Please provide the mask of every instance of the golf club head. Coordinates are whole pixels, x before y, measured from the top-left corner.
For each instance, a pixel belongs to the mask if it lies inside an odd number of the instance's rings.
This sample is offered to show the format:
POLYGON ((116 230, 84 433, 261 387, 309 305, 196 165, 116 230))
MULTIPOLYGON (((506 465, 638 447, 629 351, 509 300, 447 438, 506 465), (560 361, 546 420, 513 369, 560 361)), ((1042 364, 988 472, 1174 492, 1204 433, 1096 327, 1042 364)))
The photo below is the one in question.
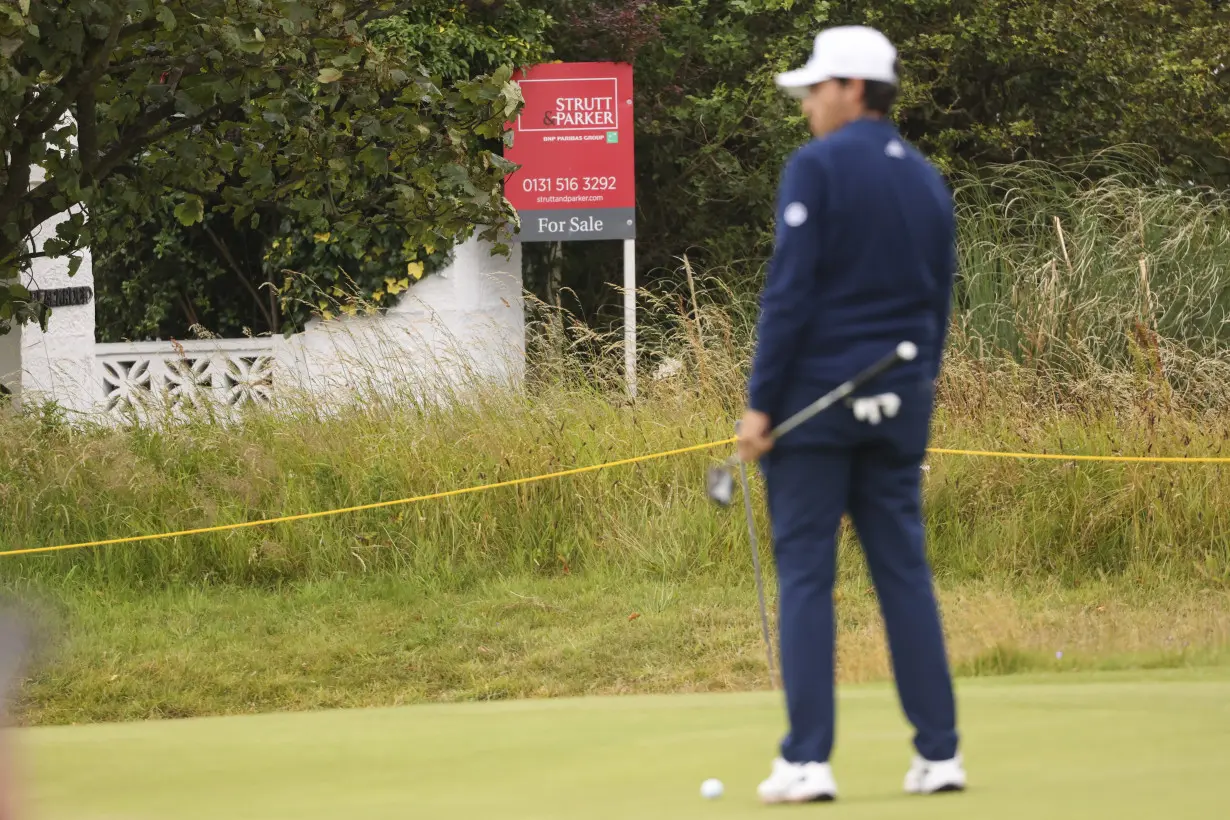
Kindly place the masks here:
POLYGON ((733 500, 734 484, 734 477, 730 470, 722 467, 710 467, 707 474, 707 493, 710 499, 720 506, 726 507, 730 506, 733 500))

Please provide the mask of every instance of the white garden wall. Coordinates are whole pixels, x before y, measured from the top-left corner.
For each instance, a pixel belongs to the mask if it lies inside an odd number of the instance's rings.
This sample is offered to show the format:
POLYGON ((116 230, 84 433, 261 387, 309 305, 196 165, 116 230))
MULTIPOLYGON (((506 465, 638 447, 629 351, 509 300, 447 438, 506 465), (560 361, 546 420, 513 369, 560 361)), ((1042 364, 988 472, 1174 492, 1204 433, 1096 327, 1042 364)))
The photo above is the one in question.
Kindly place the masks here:
MULTIPOLYGON (((459 391, 515 386, 524 375, 525 334, 520 246, 515 244, 511 258, 492 255, 490 244, 473 239, 456 248, 453 262, 444 270, 423 279, 402 296, 401 302, 381 315, 310 322, 303 332, 290 337, 107 344, 95 344, 93 279, 88 255, 77 274, 69 278, 66 260, 36 260, 24 283, 33 289, 91 288, 88 305, 55 307, 47 331, 28 325, 0 339, 0 381, 26 406, 50 400, 80 416, 121 418, 136 410, 181 406, 203 399, 222 407, 277 404, 281 398, 310 400, 317 407, 334 408, 354 399, 369 400, 375 394, 426 402, 447 401, 459 391)), ((52 235, 57 219, 40 227, 36 240, 52 235)))
POLYGON ((520 245, 515 245, 511 258, 492 255, 488 244, 472 240, 457 248, 451 266, 416 283, 399 303, 382 316, 311 322, 303 333, 291 337, 276 353, 277 380, 333 403, 345 401, 356 392, 405 395, 408 391, 423 401, 443 400, 460 390, 479 385, 515 385, 524 374, 525 334, 520 245))

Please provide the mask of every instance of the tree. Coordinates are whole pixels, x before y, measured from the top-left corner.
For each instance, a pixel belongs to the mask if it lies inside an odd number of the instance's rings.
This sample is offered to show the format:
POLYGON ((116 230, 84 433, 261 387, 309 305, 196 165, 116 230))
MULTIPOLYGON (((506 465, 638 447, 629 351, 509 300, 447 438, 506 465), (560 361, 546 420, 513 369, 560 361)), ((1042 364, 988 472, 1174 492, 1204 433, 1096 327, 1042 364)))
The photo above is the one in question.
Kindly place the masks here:
MULTIPOLYGON (((237 169, 230 171, 217 191, 203 197, 203 219, 184 226, 173 213, 181 194, 168 192, 150 213, 143 202, 135 225, 123 198, 115 197, 93 219, 100 235, 93 244, 97 326, 100 339, 185 337, 196 324, 223 336, 296 331, 340 290, 379 306, 389 305, 410 285, 405 266, 416 263, 427 275, 448 262, 448 245, 407 258, 402 249, 404 234, 397 220, 388 220, 379 197, 356 203, 365 224, 384 226, 365 237, 362 245, 325 239, 282 203, 262 203, 251 220, 236 224, 223 199, 225 191, 245 185, 237 169), (110 222, 132 224, 132 230, 109 231, 110 222)), ((489 6, 479 0, 465 5, 447 0, 421 0, 399 14, 371 22, 366 31, 372 42, 399 59, 414 60, 444 89, 497 73, 504 66, 537 62, 547 56, 542 34, 549 21, 544 12, 524 8, 516 0, 489 6)), ((471 136, 471 150, 500 152, 502 139, 471 136)), ((377 186, 390 186, 389 180, 377 180, 377 186)))
MULTIPOLYGON (((685 251, 699 265, 725 273, 731 285, 752 290, 772 245, 773 200, 784 158, 808 137, 796 104, 775 89, 772 75, 806 61, 816 32, 831 25, 868 24, 882 28, 899 48, 906 76, 896 120, 905 135, 948 171, 975 172, 989 164, 1028 159, 1059 161, 1126 143, 1148 146, 1176 180, 1230 186, 1230 9, 1202 0, 1159 2, 1132 0, 894 0, 534 0, 557 20, 548 37, 559 60, 631 58, 635 68, 638 207, 638 261, 649 276, 672 277, 685 251)), ((580 243, 567 249, 563 284, 572 291, 594 294, 585 306, 608 305, 610 320, 621 318, 607 284, 618 283, 619 267, 580 243)))
MULTIPOLYGON (((516 113, 521 99, 507 69, 444 89, 406 51, 382 46, 367 34, 371 25, 406 12, 414 3, 381 1, 351 4, 333 0, 282 0, 239 4, 218 0, 0 0, 0 144, 6 154, 0 184, 0 281, 10 280, 34 257, 25 241, 37 225, 80 204, 40 253, 73 256, 89 243, 113 241, 140 228, 171 197, 173 215, 186 226, 202 222, 210 196, 235 224, 256 227, 274 209, 315 240, 363 255, 396 225, 403 274, 413 280, 425 270, 420 260, 449 247, 483 224, 485 238, 499 240, 512 215, 499 186, 510 167, 496 152, 478 149, 477 140, 498 145, 504 123, 516 113), (124 218, 107 220, 101 236, 85 214, 111 206, 122 208, 124 218), (31 188, 30 165, 44 167, 47 180, 31 188)), ((21 287, 0 288, 0 331, 42 312, 21 287)), ((292 286, 278 294, 283 301, 303 298, 292 286)))

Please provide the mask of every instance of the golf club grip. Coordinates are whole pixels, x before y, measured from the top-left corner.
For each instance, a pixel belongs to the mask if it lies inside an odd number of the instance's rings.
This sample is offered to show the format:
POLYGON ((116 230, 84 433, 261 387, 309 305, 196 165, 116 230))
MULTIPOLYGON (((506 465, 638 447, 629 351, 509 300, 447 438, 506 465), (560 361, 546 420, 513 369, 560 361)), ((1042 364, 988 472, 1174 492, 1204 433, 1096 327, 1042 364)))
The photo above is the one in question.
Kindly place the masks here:
POLYGON ((771 432, 774 439, 781 437, 848 396, 853 392, 903 361, 898 349, 894 348, 892 352, 865 369, 854 377, 823 396, 783 422, 771 432))

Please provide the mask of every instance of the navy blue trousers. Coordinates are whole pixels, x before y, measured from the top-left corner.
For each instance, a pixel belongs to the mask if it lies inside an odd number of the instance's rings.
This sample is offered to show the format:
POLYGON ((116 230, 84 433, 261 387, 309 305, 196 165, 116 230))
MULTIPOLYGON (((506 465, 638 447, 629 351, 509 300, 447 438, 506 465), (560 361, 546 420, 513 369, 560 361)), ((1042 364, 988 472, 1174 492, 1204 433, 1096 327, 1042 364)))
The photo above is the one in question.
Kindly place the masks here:
POLYGON ((923 758, 935 761, 955 757, 958 741, 952 684, 930 567, 926 559, 921 511, 921 447, 904 449, 851 419, 841 419, 840 426, 858 424, 864 435, 853 435, 850 446, 780 444, 763 459, 779 584, 780 657, 790 728, 781 745, 782 758, 790 762, 828 762, 834 742, 835 625, 833 592, 836 570, 836 539, 842 515, 848 511, 865 553, 885 623, 899 698, 906 716, 915 729, 914 746, 923 758))

